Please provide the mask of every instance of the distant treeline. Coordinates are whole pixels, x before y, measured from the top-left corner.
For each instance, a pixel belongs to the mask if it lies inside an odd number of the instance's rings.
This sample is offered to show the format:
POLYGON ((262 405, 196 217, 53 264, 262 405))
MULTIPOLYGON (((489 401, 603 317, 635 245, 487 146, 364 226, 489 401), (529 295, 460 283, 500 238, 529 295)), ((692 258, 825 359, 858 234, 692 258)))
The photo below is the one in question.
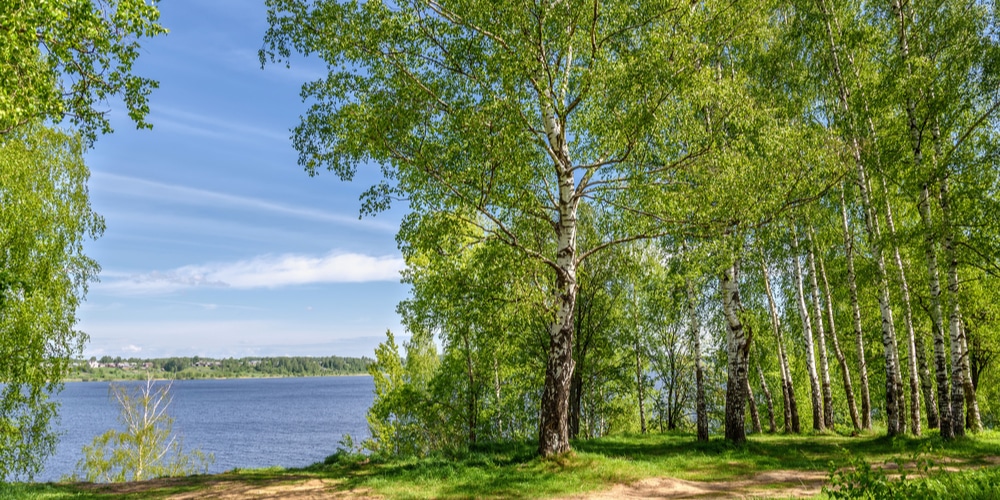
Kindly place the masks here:
POLYGON ((368 365, 373 361, 365 357, 360 358, 335 356, 315 357, 255 357, 219 359, 195 356, 147 359, 104 356, 76 361, 71 379, 90 380, 101 380, 143 378, 149 372, 157 376, 179 379, 254 377, 311 376, 366 374, 368 365))

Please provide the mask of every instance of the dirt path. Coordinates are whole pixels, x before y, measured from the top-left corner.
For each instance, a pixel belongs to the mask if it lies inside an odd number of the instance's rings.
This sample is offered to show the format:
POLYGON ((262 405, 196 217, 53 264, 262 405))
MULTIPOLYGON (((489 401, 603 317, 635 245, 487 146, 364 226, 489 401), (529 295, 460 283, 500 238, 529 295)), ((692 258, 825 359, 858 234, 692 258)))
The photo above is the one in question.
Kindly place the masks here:
POLYGON ((827 479, 827 473, 818 471, 788 471, 770 471, 758 474, 749 479, 729 481, 716 481, 712 482, 692 481, 666 477, 644 479, 630 485, 617 485, 609 490, 580 496, 568 497, 567 500, 652 499, 724 498, 766 498, 770 497, 791 498, 811 497, 819 494, 827 479))

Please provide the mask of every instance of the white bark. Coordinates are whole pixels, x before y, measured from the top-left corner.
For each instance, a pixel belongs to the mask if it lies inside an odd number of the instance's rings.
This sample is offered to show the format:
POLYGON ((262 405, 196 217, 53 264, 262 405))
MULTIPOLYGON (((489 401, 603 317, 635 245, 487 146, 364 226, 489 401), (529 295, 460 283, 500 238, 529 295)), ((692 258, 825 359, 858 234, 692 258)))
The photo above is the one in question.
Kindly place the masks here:
POLYGON ((792 258, 799 310, 803 325, 803 334, 805 345, 806 364, 810 382, 813 425, 814 430, 825 430, 825 425, 821 392, 817 371, 814 350, 813 330, 809 312, 805 300, 802 267, 800 261, 800 254, 797 235, 793 226, 792 231, 793 253, 792 258))

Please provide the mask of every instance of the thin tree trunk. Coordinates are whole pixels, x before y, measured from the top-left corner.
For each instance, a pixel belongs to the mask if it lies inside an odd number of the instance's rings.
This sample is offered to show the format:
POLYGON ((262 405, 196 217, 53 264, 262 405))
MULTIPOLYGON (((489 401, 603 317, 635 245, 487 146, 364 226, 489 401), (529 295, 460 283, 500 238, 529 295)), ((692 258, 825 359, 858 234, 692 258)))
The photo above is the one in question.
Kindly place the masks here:
POLYGON ((810 275, 812 287, 812 295, 818 335, 818 349, 820 353, 820 374, 822 383, 824 424, 827 429, 834 429, 833 401, 829 370, 828 356, 826 346, 826 333, 823 322, 823 315, 817 276, 817 267, 815 261, 815 243, 811 228, 807 233, 807 238, 809 245, 807 256, 807 260, 810 270, 810 275))
POLYGON ((948 373, 945 342, 948 342, 947 350, 952 352, 951 339, 944 336, 943 315, 940 297, 941 293, 935 241, 935 233, 931 216, 929 200, 929 190, 928 183, 923 183, 919 203, 919 211, 924 231, 924 249, 928 272, 933 336, 934 343, 935 374, 937 383, 938 425, 941 437, 947 439, 954 437, 950 402, 948 373))
POLYGON ((466 362, 466 375, 468 379, 467 410, 468 444, 472 445, 477 442, 478 412, 478 407, 475 372, 469 336, 472 333, 467 331, 463 338, 466 362))
POLYGON ((846 357, 840 347, 833 308, 833 302, 828 279, 823 258, 817 252, 816 259, 818 262, 823 285, 823 289, 825 296, 826 307, 830 329, 830 336, 832 340, 835 355, 841 368, 842 376, 852 424, 856 432, 861 429, 858 414, 850 371, 846 361, 846 357))
POLYGON ((776 337, 780 370, 782 381, 782 389, 785 423, 785 432, 800 433, 800 425, 791 372, 784 349, 784 343, 780 319, 770 283, 769 274, 762 254, 760 262, 771 315, 772 324, 776 337))
POLYGON ((742 306, 739 293, 738 279, 739 263, 737 262, 723 272, 721 279, 721 287, 723 298, 723 310, 727 324, 727 352, 728 360, 725 411, 725 436, 727 440, 736 443, 746 442, 745 420, 749 347, 752 339, 752 331, 741 321, 742 306))
POLYGON ((760 380, 762 390, 764 394, 767 409, 769 426, 769 433, 773 434, 776 433, 776 425, 773 400, 771 393, 769 389, 763 372, 759 363, 756 363, 756 367, 760 380))
POLYGON ((638 402, 641 434, 646 434, 647 430, 646 424, 644 400, 645 398, 643 376, 640 349, 639 344, 637 340, 635 347, 635 364, 638 402))
POLYGON ((799 310, 803 325, 803 334, 805 345, 805 359, 810 382, 813 425, 814 430, 820 431, 825 430, 825 422, 824 418, 821 391, 815 361, 813 338, 813 331, 809 312, 805 300, 803 272, 800 260, 800 254, 797 236, 793 225, 792 230, 793 253, 792 258, 799 310))
MULTIPOLYGON (((938 427, 939 411, 936 404, 931 380, 928 371, 922 335, 913 335, 912 318, 908 287, 898 251, 898 246, 894 244, 895 253, 901 277, 901 284, 906 310, 908 332, 911 338, 911 352, 916 351, 917 363, 926 409, 929 427, 938 427)), ((908 92, 906 109, 914 167, 919 170, 923 164, 922 139, 922 131, 918 124, 916 113, 916 99, 912 92, 908 92)), ((906 67, 908 75, 913 76, 912 67, 909 60, 910 51, 906 31, 908 13, 910 18, 908 24, 912 24, 912 7, 904 11, 903 4, 898 0, 894 0, 893 8, 899 22, 898 41, 901 57, 906 67)), ((921 192, 921 203, 926 204, 926 192, 921 192)), ((916 396, 914 395, 912 405, 917 406, 916 396)), ((914 425, 914 433, 919 435, 919 429, 914 425)), ((890 217, 890 230, 895 233, 890 217)), ((940 316, 938 317, 938 328, 940 328, 940 316)), ((938 315, 940 315, 940 305, 938 305, 938 315)), ((938 281, 935 275, 932 280, 938 281)), ((928 218, 925 224, 930 222, 928 218)))
POLYGON ((962 344, 961 323, 961 314, 958 300, 959 286, 957 269, 958 265, 957 257, 954 247, 954 239, 950 216, 950 204, 947 179, 941 178, 940 183, 939 204, 941 209, 943 224, 943 248, 948 265, 947 270, 948 290, 949 330, 951 339, 952 357, 951 385, 952 383, 951 404, 952 428, 956 437, 965 435, 965 410, 964 377, 963 371, 966 359, 962 344))
POLYGON ((749 374, 744 381, 746 381, 745 388, 747 401, 747 405, 749 408, 751 416, 751 420, 753 427, 753 432, 759 434, 763 432, 759 413, 752 388, 749 382, 749 374))
POLYGON ((709 439, 707 408, 705 399, 704 374, 700 344, 700 328, 697 310, 696 295, 693 282, 689 277, 686 281, 690 327, 690 336, 695 366, 696 390, 696 414, 697 440, 706 443, 709 439))
POLYGON ((882 186, 885 198, 886 222, 892 247, 895 263, 899 273, 900 282, 899 282, 904 308, 904 321, 907 331, 907 343, 909 378, 911 400, 910 401, 910 424, 911 432, 918 437, 921 433, 920 408, 920 395, 921 389, 918 369, 916 339, 913 324, 911 302, 908 283, 898 244, 896 240, 896 233, 888 189, 883 179, 882 186))
POLYGON ((853 255, 853 248, 854 240, 848 219, 845 195, 845 188, 842 183, 840 193, 841 211, 845 243, 845 253, 848 275, 848 285, 852 310, 852 318, 859 365, 859 379, 861 386, 862 407, 861 414, 861 428, 868 430, 872 429, 871 414, 871 405, 862 325, 853 255))
POLYGON ((963 320, 961 327, 961 337, 963 364, 963 386, 967 409, 966 420, 966 428, 973 432, 980 432, 983 428, 976 395, 976 389, 971 376, 970 352, 968 346, 965 324, 963 320))
MULTIPOLYGON (((855 163, 868 242, 877 265, 878 302, 882 318, 882 336, 886 369, 886 411, 888 435, 894 436, 900 433, 899 389, 901 380, 898 369, 894 324, 890 304, 884 257, 877 232, 868 185, 867 171, 862 158, 860 141, 857 136, 849 137, 853 159, 855 163)), ((828 11, 824 0, 822 7, 824 11, 826 30, 829 38, 833 70, 838 86, 840 103, 845 116, 850 116, 850 94, 847 88, 839 60, 839 51, 834 37, 830 20, 831 15, 828 11)))

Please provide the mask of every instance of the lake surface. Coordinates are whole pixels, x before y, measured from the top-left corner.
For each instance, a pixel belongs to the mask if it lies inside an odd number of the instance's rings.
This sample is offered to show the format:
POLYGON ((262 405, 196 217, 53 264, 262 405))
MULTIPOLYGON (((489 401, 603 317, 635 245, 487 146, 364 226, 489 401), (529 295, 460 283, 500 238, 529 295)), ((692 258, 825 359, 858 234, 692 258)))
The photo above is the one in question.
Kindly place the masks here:
MULTIPOLYGON (((174 381, 171 390, 173 401, 168 412, 174 419, 174 433, 183 437, 185 450, 197 448, 216 457, 209 471, 213 473, 239 468, 256 468, 269 466, 300 467, 321 461, 335 451, 343 435, 350 434, 357 442, 369 436, 365 415, 373 400, 373 382, 370 376, 208 380, 174 381)), ((60 421, 56 427, 62 433, 57 449, 36 481, 54 481, 72 472, 84 446, 91 443, 94 437, 112 428, 122 428, 117 421, 118 409, 109 399, 108 382, 72 382, 55 398, 61 402, 60 421)))

